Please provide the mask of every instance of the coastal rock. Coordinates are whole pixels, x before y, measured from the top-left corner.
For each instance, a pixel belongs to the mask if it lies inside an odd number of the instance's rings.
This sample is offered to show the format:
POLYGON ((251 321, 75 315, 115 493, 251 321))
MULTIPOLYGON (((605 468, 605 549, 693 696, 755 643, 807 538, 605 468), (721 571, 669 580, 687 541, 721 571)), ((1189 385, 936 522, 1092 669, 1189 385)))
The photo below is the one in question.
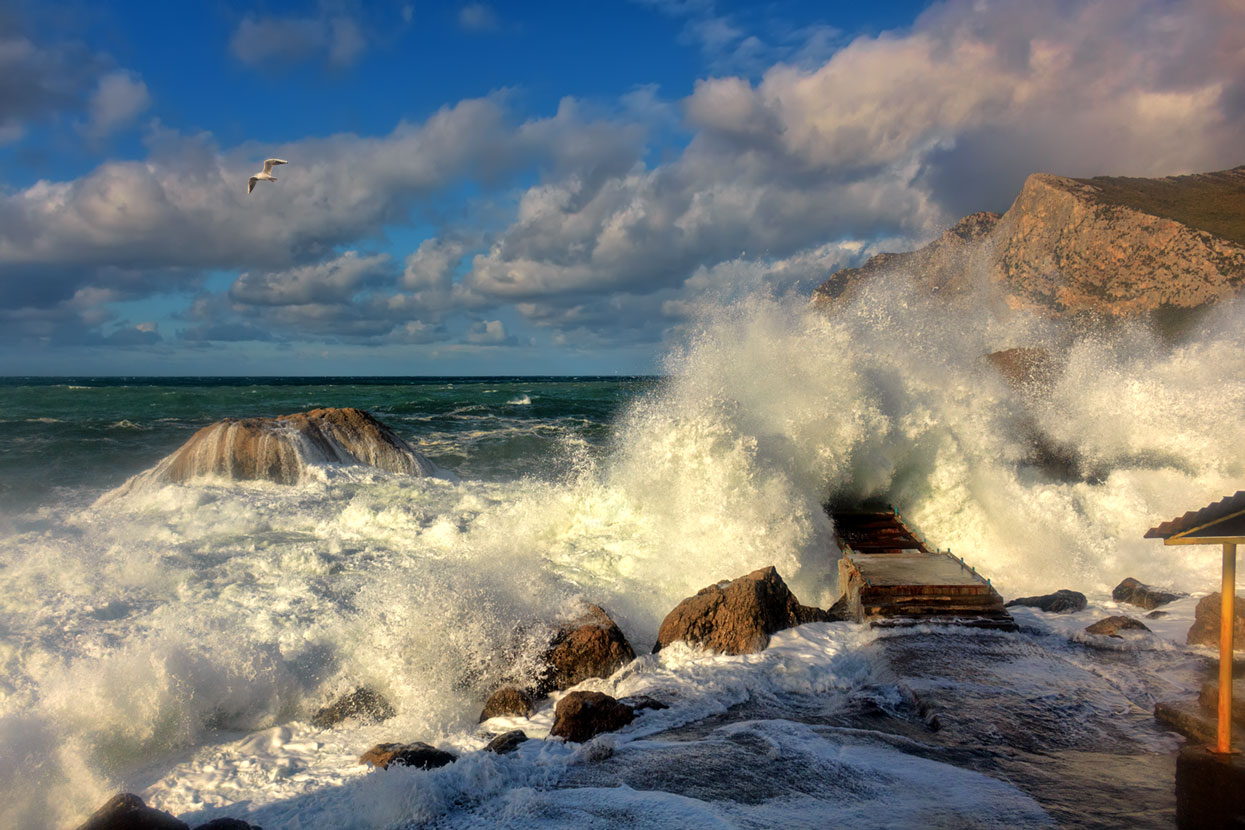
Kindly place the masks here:
POLYGON ((437 468, 381 422, 366 412, 355 408, 321 409, 270 418, 228 418, 198 430, 187 442, 152 469, 132 478, 105 498, 113 498, 148 485, 186 482, 199 477, 214 476, 236 481, 263 480, 283 484, 299 483, 307 464, 370 465, 390 472, 421 476, 433 474, 437 468))
POLYGON ((506 716, 529 717, 534 710, 534 702, 531 696, 521 689, 514 686, 506 686, 497 690, 488 698, 479 718, 480 723, 494 717, 506 716))
POLYGON ((1150 631, 1150 629, 1138 620, 1127 616, 1118 615, 1105 618, 1086 627, 1085 632, 1090 634, 1101 635, 1118 638, 1122 638, 1121 631, 1150 631))
POLYGON ((832 621, 833 617, 822 609, 801 605, 774 568, 770 566, 731 581, 709 586, 681 602, 663 620, 653 652, 680 640, 728 654, 753 653, 766 648, 773 633, 808 622, 832 621))
POLYGON ((632 708, 633 712, 639 712, 645 710, 662 710, 669 709, 669 705, 652 697, 645 695, 637 695, 619 699, 619 702, 632 708))
POLYGON ((1016 598, 1006 603, 1005 607, 1019 606, 1034 607, 1049 613, 1069 613, 1078 612, 1087 608, 1087 600, 1084 594, 1066 589, 1061 589, 1053 593, 1045 595, 1016 598))
POLYGON ((203 824, 195 826, 192 830, 263 830, 259 826, 250 824, 244 821, 233 818, 217 818, 203 824))
MULTIPOLYGON (((1199 692, 1198 703, 1204 712, 1217 717, 1219 692, 1219 685, 1217 680, 1203 682, 1199 692)), ((1232 683, 1232 704, 1231 717, 1235 723, 1245 726, 1245 678, 1235 678, 1232 683)))
POLYGON ((1245 170, 1245 166, 1219 172, 1151 179, 1112 177, 1076 179, 1040 173, 1030 175, 1006 214, 972 214, 925 247, 907 254, 878 254, 859 268, 840 271, 814 291, 814 304, 827 305, 849 297, 871 278, 887 273, 906 274, 922 291, 955 301, 981 302, 979 278, 993 299, 1008 307, 1029 309, 1048 316, 1118 318, 1183 312, 1237 295, 1245 281, 1245 170))
POLYGON ((1150 612, 1146 615, 1146 618, 1153 619, 1158 619, 1169 615, 1169 611, 1159 610, 1155 610, 1150 612))
POLYGON ((381 722, 394 716, 396 712, 390 703, 380 694, 366 687, 359 687, 352 692, 342 696, 331 704, 318 710, 310 721, 313 726, 324 729, 329 728, 351 717, 375 723, 381 722))
MULTIPOLYGON (((1188 632, 1186 642, 1190 645, 1204 645, 1218 648, 1221 620, 1221 592, 1216 592, 1202 598, 1198 603, 1195 610, 1195 620, 1188 632)), ((1233 639, 1234 651, 1245 650, 1245 598, 1236 594, 1234 605, 1234 630, 1233 639)))
POLYGON ((1179 598, 1178 594, 1160 590, 1144 584, 1130 577, 1125 579, 1113 589, 1112 596, 1115 601, 1134 605, 1149 610, 1153 609, 1179 598))
POLYGON ((530 739, 522 730, 513 730, 494 736, 484 748, 484 751, 491 752, 500 755, 516 751, 521 744, 530 739))
POLYGON ((555 719, 550 734, 572 742, 585 742, 600 733, 614 731, 631 723, 635 717, 632 708, 603 693, 574 691, 560 699, 555 709, 555 719))
POLYGON ((119 793, 111 798, 102 806, 82 825, 76 830, 189 830, 189 825, 170 814, 147 806, 141 797, 131 793, 119 793))
POLYGON ((416 767, 422 769, 432 769, 444 766, 457 761, 457 756, 422 742, 415 742, 410 744, 392 743, 382 743, 376 745, 364 753, 359 759, 359 763, 387 769, 392 764, 416 767))
POLYGON ((635 659, 635 652, 623 633, 611 617, 599 606, 590 604, 581 617, 563 626, 552 643, 547 657, 548 673, 539 691, 564 690, 592 677, 608 677, 621 667, 635 659))

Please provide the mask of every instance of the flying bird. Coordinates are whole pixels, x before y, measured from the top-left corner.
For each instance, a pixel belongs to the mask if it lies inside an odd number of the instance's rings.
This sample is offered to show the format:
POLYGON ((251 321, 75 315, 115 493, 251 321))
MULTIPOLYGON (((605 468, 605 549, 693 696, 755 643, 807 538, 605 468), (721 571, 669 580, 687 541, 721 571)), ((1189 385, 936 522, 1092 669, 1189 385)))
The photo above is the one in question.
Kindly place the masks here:
POLYGON ((272 158, 266 160, 262 171, 250 177, 248 184, 248 194, 252 193, 257 181, 277 181, 276 177, 270 174, 274 165, 287 164, 285 160, 272 158))

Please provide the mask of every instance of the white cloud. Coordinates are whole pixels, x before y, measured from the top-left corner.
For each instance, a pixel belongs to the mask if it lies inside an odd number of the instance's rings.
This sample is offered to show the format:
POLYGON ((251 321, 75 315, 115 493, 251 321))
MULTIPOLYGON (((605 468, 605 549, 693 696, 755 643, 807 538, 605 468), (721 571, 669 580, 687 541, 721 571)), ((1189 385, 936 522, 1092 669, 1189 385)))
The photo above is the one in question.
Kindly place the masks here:
POLYGON ((236 302, 252 305, 298 305, 332 303, 347 303, 362 289, 385 279, 389 274, 391 260, 387 253, 360 257, 357 251, 348 251, 333 259, 280 271, 248 272, 241 274, 229 290, 229 297, 236 302))
POLYGON ((241 62, 253 67, 294 63, 318 56, 328 65, 339 68, 348 67, 358 60, 366 50, 368 44, 360 23, 350 15, 334 11, 323 4, 317 13, 309 15, 265 16, 261 17, 248 13, 239 23, 230 40, 230 51, 241 62))
POLYGON ((495 11, 489 4, 477 2, 464 5, 459 9, 458 18, 459 25, 467 31, 480 32, 496 31, 500 24, 498 17, 495 11))
POLYGON ((472 323, 465 337, 466 341, 473 344, 486 345, 496 345, 506 343, 508 339, 504 324, 499 319, 490 321, 479 321, 472 323))
POLYGON ((151 105, 151 99, 146 85, 137 74, 124 70, 118 70, 102 76, 90 100, 88 110, 89 120, 86 126, 86 133, 95 138, 103 138, 128 125, 151 105))

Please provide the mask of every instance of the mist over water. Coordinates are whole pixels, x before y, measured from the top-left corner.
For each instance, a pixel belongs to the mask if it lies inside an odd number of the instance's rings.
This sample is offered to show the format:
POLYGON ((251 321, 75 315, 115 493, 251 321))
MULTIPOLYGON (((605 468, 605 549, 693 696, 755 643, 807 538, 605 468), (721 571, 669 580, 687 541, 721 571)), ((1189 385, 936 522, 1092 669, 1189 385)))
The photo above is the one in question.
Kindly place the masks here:
MULTIPOLYGON (((1240 306, 1224 306, 1176 346, 1135 325, 1091 336, 1008 309, 953 309, 881 280, 829 315, 798 302, 761 297, 706 310, 659 382, 585 386, 514 382, 408 395, 366 387, 303 390, 257 385, 245 412, 185 404, 197 391, 141 390, 142 411, 124 412, 125 394, 76 410, 66 388, 45 394, 54 411, 37 412, 40 393, 23 391, 17 416, 0 431, 6 453, 20 454, 24 441, 51 441, 60 487, 7 509, 0 557, 0 825, 33 827, 70 825, 121 786, 151 786, 168 769, 243 733, 300 722, 338 693, 370 684, 396 704, 397 719, 354 736, 352 752, 380 739, 465 740, 485 695, 503 681, 528 674, 551 626, 585 600, 605 605, 643 653, 668 609, 703 586, 773 563, 803 602, 827 606, 836 597, 833 530, 822 504, 874 500, 893 504, 936 545, 966 557, 1008 597, 1063 588, 1101 593, 1126 576, 1187 591, 1210 590, 1219 566, 1217 551, 1172 551, 1140 537, 1150 526, 1237 490, 1242 472, 1245 353, 1240 306), (95 497, 172 450, 207 418, 296 411, 316 404, 365 407, 455 476, 412 478, 361 468, 319 467, 298 486, 212 481, 136 492, 92 508, 95 497), (1042 389, 1007 382, 984 355, 1019 345, 1044 347, 1062 368, 1042 389), (75 479, 72 442, 40 418, 80 422, 107 438, 75 479), (109 464, 110 445, 142 457, 109 464), (1070 462, 1057 470, 1043 461, 1052 449, 1070 462)), ((5 467, 10 491, 27 472, 5 467)), ((225 402, 240 408, 247 396, 234 388, 225 402)))

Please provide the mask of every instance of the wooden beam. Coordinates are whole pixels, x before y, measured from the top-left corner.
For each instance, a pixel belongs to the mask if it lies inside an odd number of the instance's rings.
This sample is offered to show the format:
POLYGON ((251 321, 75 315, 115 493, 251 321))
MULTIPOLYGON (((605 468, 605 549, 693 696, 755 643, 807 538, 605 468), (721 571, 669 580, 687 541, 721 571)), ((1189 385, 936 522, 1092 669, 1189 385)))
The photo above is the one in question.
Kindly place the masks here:
POLYGON ((1224 544, 1240 544, 1245 543, 1245 537, 1239 536, 1224 536, 1220 537, 1171 537, 1163 540, 1165 545, 1201 545, 1224 544))

